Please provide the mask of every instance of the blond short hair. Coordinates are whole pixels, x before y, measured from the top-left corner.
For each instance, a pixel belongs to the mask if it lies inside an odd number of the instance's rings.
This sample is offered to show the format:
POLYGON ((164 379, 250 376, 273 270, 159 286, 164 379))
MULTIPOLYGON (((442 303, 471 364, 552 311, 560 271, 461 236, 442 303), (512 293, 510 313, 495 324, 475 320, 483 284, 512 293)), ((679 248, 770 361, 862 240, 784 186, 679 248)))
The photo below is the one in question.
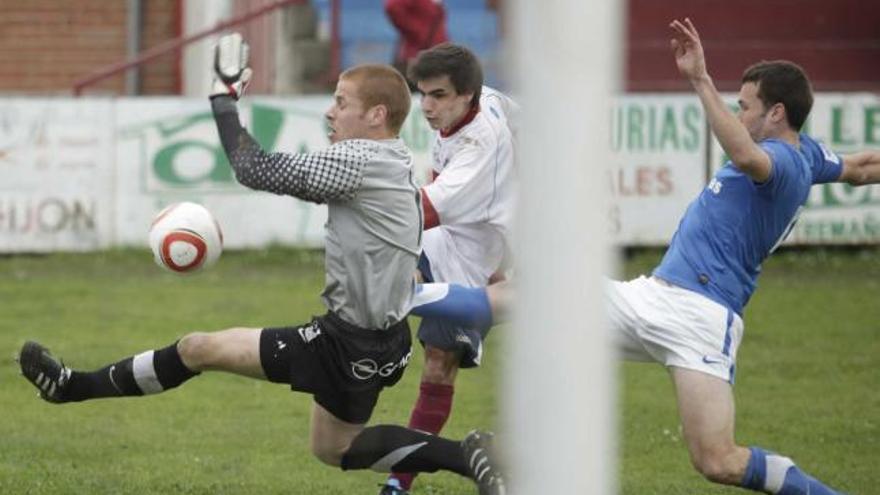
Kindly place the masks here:
POLYGON ((340 80, 344 79, 353 81, 357 83, 357 96, 363 103, 366 109, 379 105, 384 105, 388 112, 387 127, 395 136, 399 133, 409 113, 411 102, 411 97, 408 85, 403 75, 391 66, 378 64, 363 64, 351 68, 343 72, 340 76, 340 80))

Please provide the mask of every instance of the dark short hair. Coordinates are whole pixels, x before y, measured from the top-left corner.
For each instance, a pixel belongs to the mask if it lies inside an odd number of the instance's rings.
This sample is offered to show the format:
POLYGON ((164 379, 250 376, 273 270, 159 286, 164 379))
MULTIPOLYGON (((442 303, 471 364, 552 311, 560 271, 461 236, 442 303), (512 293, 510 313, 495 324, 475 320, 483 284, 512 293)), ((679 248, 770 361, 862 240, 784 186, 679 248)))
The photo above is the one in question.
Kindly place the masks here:
POLYGON ((411 101, 411 97, 408 86, 404 78, 397 70, 390 66, 377 64, 363 64, 349 69, 340 74, 339 78, 356 81, 358 85, 358 98, 363 102, 365 110, 378 105, 385 105, 387 112, 387 127, 394 135, 398 134, 409 113, 411 101))
POLYGON ((408 78, 415 83, 428 79, 439 77, 448 76, 453 86, 458 94, 474 93, 470 105, 476 105, 479 100, 483 83, 483 72, 479 61, 473 52, 461 45, 450 43, 442 43, 420 53, 410 66, 408 70, 408 78))
POLYGON ((758 85, 758 97, 767 109, 778 102, 784 105, 789 126, 798 132, 802 128, 813 105, 813 96, 810 82, 804 70, 795 63, 783 60, 761 61, 747 68, 743 74, 742 83, 752 82, 758 85))

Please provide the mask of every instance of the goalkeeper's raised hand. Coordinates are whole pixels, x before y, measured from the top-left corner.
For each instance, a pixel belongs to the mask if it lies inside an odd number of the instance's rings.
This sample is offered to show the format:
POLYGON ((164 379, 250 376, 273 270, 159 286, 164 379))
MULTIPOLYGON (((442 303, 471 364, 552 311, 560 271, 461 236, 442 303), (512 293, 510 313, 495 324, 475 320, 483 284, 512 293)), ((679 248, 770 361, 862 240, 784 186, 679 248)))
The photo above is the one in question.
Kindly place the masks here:
POLYGON ((252 70, 248 66, 249 47, 238 32, 222 36, 215 47, 214 60, 214 78, 210 95, 211 98, 226 95, 238 100, 243 94, 252 74, 252 70))

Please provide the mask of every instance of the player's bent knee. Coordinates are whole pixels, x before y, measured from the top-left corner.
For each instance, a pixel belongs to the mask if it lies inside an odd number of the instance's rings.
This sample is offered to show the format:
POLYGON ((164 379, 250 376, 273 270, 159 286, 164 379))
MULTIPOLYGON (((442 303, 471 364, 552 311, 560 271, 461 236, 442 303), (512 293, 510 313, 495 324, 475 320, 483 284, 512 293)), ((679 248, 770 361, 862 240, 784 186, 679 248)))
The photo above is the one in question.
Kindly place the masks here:
POLYGON ((186 367, 193 371, 201 371, 210 364, 212 353, 211 337, 209 333, 203 332, 196 332, 185 335, 178 343, 177 347, 180 357, 186 367))
POLYGON ((704 453, 697 456, 692 456, 691 460, 694 467, 703 477, 710 481, 717 483, 729 484, 738 480, 737 474, 727 461, 729 456, 716 453, 704 453))
POLYGON ((338 447, 330 445, 313 442, 310 447, 313 455, 323 463, 335 467, 339 467, 344 453, 338 447))
POLYGON ((723 470, 722 465, 704 461, 702 462, 694 462, 693 464, 695 469, 705 478, 710 481, 717 482, 723 477, 723 470))
POLYGON ((460 356, 455 352, 442 350, 437 348, 427 347, 425 350, 425 363, 422 376, 422 382, 437 384, 453 384, 458 370, 458 364, 460 360, 460 356))
POLYGON ((429 366, 427 362, 423 370, 422 380, 421 381, 425 383, 440 384, 445 384, 450 381, 450 375, 446 370, 438 366, 429 366))

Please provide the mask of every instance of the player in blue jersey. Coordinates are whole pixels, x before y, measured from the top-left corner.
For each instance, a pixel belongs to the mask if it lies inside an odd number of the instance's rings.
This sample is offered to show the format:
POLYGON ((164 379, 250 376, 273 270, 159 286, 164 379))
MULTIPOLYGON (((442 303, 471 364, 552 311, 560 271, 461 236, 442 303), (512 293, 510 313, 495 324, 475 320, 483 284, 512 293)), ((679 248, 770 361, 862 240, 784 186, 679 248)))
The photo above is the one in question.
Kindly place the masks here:
MULTIPOLYGON (((809 136, 799 132, 809 113, 813 101, 810 83, 801 68, 788 61, 761 62, 748 68, 743 75, 737 117, 728 111, 707 71, 699 34, 689 19, 670 23, 675 36, 671 44, 680 73, 689 80, 698 95, 712 129, 730 160, 688 207, 662 261, 651 276, 624 282, 608 281, 606 299, 611 328, 624 359, 659 362, 667 367, 674 383, 684 435, 694 467, 709 480, 762 492, 786 495, 827 495, 839 493, 803 472, 790 458, 761 448, 738 446, 734 439, 734 402, 732 390, 737 349, 743 335, 742 311, 754 291, 761 264, 790 232, 814 183, 841 182, 858 185, 880 182, 880 151, 866 151, 844 156, 833 154, 809 136)), ((414 314, 456 318, 472 324, 491 324, 490 308, 496 312, 510 296, 508 286, 493 286, 481 290, 452 286, 425 286, 417 293, 414 314)))
POLYGON ((799 66, 786 61, 761 62, 748 68, 743 75, 739 98, 738 119, 728 111, 708 73, 699 34, 689 18, 669 24, 675 35, 671 43, 678 69, 698 94, 712 130, 730 159, 686 211, 662 261, 650 277, 611 285, 608 316, 630 346, 626 351, 641 353, 667 365, 675 386, 684 435, 694 467, 709 480, 769 493, 823 495, 837 492, 801 471, 789 458, 760 448, 737 445, 734 439, 734 402, 732 390, 736 351, 743 334, 742 311, 754 291, 762 263, 789 233, 804 205, 813 184, 842 181, 858 184, 876 181, 880 172, 880 153, 866 152, 840 158, 800 131, 813 104, 810 82, 799 66))

